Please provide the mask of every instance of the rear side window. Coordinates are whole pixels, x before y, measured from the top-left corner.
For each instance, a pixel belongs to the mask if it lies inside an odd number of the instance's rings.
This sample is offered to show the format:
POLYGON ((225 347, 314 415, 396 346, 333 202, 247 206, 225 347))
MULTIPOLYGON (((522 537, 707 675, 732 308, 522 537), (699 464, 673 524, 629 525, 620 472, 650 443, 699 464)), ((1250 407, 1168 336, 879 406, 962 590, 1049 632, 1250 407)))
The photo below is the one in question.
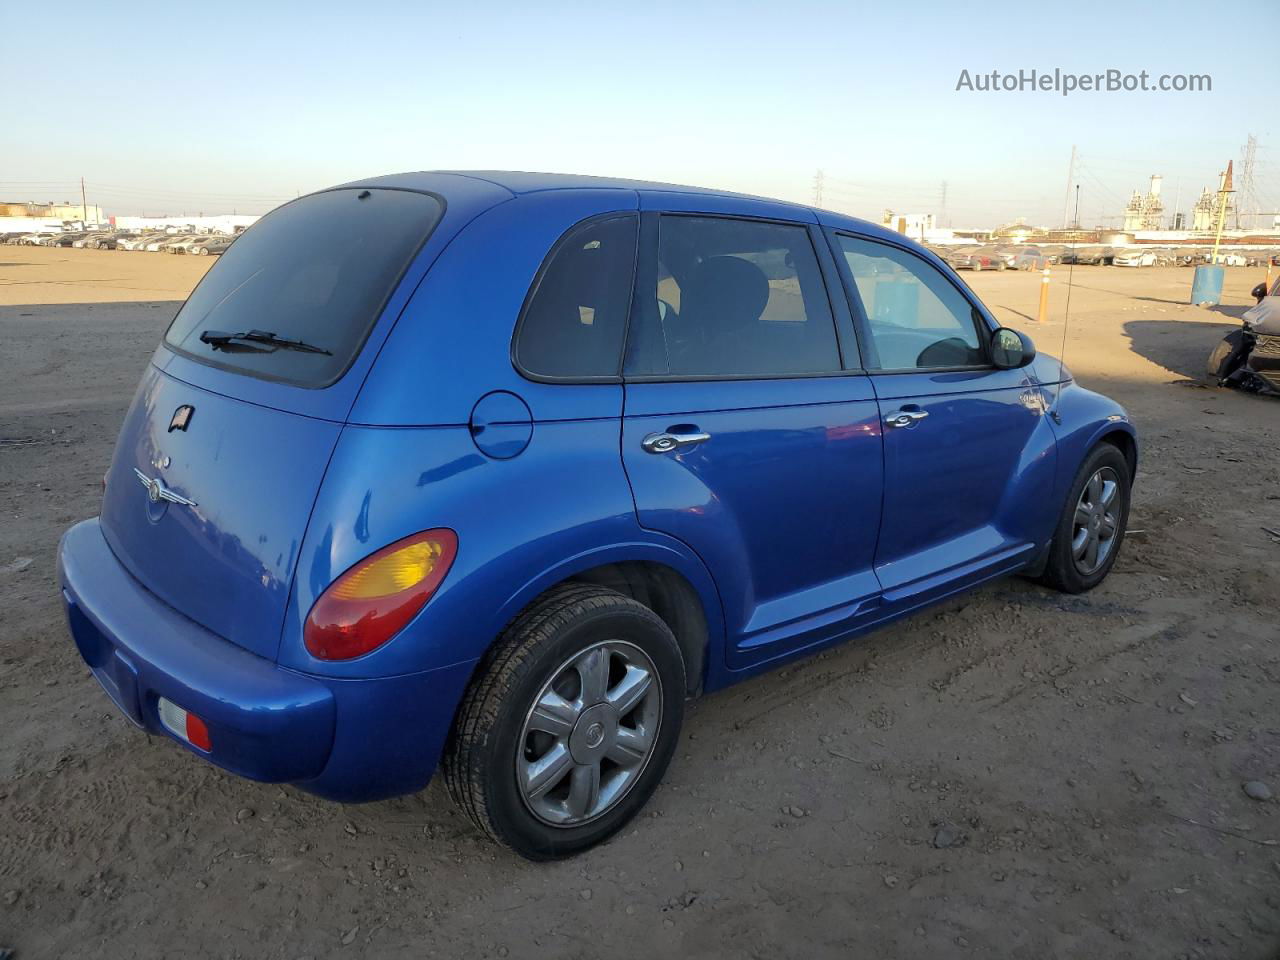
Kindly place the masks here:
POLYGON ((617 378, 633 282, 638 218, 632 214, 589 221, 574 228, 554 247, 537 280, 518 326, 514 355, 518 368, 531 376, 563 379, 617 378))
POLYGON ((206 275, 176 317, 165 336, 166 345, 197 360, 253 376, 323 388, 337 379, 351 364, 403 272, 442 216, 442 202, 426 194, 384 189, 342 189, 311 195, 278 208, 235 239, 206 275))
POLYGON ((869 354, 868 365, 888 370, 927 369, 980 366, 987 362, 979 331, 986 328, 980 313, 940 271, 923 259, 898 248, 840 234, 838 240, 863 309, 870 344, 864 345, 864 353, 869 354))
POLYGON ((834 324, 824 283, 807 228, 761 221, 669 215, 659 220, 659 251, 656 287, 639 292, 626 373, 637 376, 718 377, 772 377, 840 371, 841 365, 834 324))

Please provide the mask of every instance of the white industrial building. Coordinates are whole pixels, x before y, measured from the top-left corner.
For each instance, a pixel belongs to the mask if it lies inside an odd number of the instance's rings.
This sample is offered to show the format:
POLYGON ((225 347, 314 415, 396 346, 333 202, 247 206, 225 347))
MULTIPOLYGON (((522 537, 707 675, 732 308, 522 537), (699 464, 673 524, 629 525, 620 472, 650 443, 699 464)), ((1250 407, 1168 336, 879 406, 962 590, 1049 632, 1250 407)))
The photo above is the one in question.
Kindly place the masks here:
POLYGON ((1144 196, 1135 190, 1126 206, 1123 225, 1123 231, 1130 232, 1144 230, 1158 230, 1163 228, 1163 204, 1160 198, 1162 175, 1151 175, 1148 193, 1144 196))

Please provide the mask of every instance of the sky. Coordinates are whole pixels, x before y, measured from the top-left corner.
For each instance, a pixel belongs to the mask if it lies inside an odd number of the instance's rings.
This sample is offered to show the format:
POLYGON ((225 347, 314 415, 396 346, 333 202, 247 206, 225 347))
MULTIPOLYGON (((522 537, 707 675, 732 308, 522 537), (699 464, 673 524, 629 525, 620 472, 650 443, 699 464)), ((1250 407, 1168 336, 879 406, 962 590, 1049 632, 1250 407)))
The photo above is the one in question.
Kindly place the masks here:
POLYGON ((815 172, 824 171, 824 206, 877 220, 884 209, 941 214, 955 226, 991 226, 1018 218, 1052 226, 1063 221, 1072 146, 1079 154, 1080 219, 1088 225, 1119 215, 1130 192, 1160 172, 1168 209, 1179 195, 1183 211, 1254 134, 1259 140, 1254 180, 1264 208, 1280 212, 1280 94, 1274 48, 1280 14, 1276 0, 1237 0, 1219 15, 1202 3, 1005 4, 808 2, 506 2, 178 3, 0 0, 0 34, 5 35, 4 123, 0 138, 0 200, 79 200, 79 177, 108 214, 257 213, 301 193, 366 176, 421 169, 515 169, 586 173, 695 184, 812 203, 815 172), (1212 92, 983 93, 955 90, 961 74, 1057 69, 1077 73, 1210 74, 1212 92))

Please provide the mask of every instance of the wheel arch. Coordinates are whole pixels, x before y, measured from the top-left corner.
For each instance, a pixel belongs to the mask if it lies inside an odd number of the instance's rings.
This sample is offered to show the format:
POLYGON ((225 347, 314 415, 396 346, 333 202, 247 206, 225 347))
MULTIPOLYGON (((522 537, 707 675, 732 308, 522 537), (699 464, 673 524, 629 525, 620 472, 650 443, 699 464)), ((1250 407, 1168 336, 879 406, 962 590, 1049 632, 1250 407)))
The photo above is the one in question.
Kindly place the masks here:
MULTIPOLYGON (((548 569, 524 584, 501 607, 487 648, 492 648, 509 624, 547 592, 567 582, 589 583, 610 588, 648 607, 665 622, 677 640, 685 662, 688 695, 695 696, 702 691, 712 656, 723 654, 724 618, 718 590, 701 560, 669 545, 642 542, 614 546, 582 553, 548 569)), ((487 657, 482 655, 478 669, 483 669, 487 657)))
POLYGON ((1136 478, 1138 453, 1136 437, 1131 428, 1127 429, 1117 428, 1104 431, 1089 447, 1090 451, 1099 444, 1108 444, 1117 448, 1125 458, 1129 471, 1129 479, 1131 484, 1136 478))

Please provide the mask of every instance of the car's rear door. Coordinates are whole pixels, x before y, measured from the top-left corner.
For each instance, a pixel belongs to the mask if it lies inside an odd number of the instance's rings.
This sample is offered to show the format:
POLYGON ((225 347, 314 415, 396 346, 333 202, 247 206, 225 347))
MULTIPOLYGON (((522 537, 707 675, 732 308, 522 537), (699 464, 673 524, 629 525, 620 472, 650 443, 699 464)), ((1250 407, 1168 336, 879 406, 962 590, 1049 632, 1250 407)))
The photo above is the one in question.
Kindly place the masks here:
POLYGON ((871 614, 881 590, 872 569, 882 493, 881 440, 878 411, 868 378, 860 373, 845 298, 829 296, 836 278, 830 252, 815 224, 786 216, 793 209, 689 196, 649 195, 642 198, 641 248, 627 351, 622 452, 641 525, 675 536, 691 546, 711 569, 721 594, 728 634, 727 658, 730 668, 746 668, 832 638, 871 614))
POLYGON ((989 361, 989 340, 996 325, 967 290, 938 265, 902 244, 840 230, 828 234, 852 302, 863 357, 878 399, 884 432, 885 497, 874 568, 884 588, 885 610, 924 602, 1026 563, 1050 529, 1053 515, 1054 434, 1047 415, 1047 398, 1030 369, 997 369, 989 361))

